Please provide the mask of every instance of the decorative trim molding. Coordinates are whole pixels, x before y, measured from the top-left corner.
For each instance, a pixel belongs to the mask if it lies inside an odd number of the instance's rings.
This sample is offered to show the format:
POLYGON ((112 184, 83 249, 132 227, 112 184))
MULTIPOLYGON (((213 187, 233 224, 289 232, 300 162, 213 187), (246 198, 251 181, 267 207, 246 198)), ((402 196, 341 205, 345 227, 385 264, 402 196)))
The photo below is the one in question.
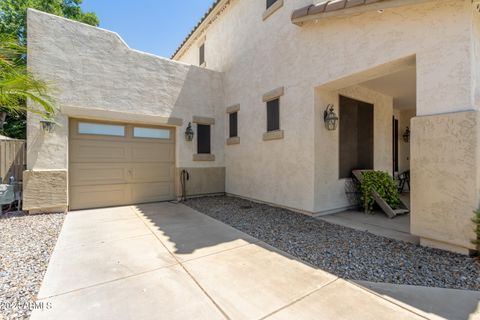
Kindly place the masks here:
POLYGON ((61 106, 61 113, 70 117, 76 118, 105 121, 113 121, 131 123, 139 123, 153 125, 183 126, 183 119, 181 118, 159 116, 155 115, 134 113, 101 109, 90 108, 70 106, 61 106))
POLYGON ((217 0, 213 5, 211 9, 193 29, 176 51, 171 57, 172 60, 177 60, 181 59, 185 52, 189 50, 192 45, 206 32, 210 25, 214 23, 226 10, 233 0, 217 0))
POLYGON ((206 35, 205 35, 201 37, 200 37, 197 43, 197 46, 200 47, 204 44, 205 44, 206 40, 206 35))
POLYGON ((263 95, 263 102, 267 102, 275 99, 280 97, 284 95, 284 86, 277 88, 268 92, 263 95))
POLYGON ((282 7, 283 7, 284 1, 285 0, 278 0, 263 13, 262 18, 264 21, 269 17, 275 12, 282 7))
POLYGON ((277 131, 273 131, 265 132, 263 135, 263 140, 266 141, 275 140, 284 139, 284 131, 282 130, 275 130, 277 131))
POLYGON ((215 155, 211 154, 193 154, 193 161, 215 161, 215 155))
POLYGON ((240 104, 236 104, 231 106, 226 109, 226 113, 231 114, 229 113, 234 113, 240 111, 240 104))
POLYGON ((193 118, 192 122, 198 124, 209 125, 213 125, 215 124, 215 120, 214 118, 204 117, 197 116, 193 116, 193 118))
POLYGON ((240 144, 240 137, 230 137, 232 138, 228 138, 226 142, 228 146, 229 145, 233 145, 240 144))

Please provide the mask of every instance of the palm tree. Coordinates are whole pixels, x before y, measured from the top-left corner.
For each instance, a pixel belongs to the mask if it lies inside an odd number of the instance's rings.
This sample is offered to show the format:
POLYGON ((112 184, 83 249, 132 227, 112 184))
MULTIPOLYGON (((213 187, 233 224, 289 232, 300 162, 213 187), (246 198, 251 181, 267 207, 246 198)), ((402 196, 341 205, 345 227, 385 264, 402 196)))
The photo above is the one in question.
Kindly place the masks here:
POLYGON ((24 60, 26 56, 26 47, 21 45, 13 38, 5 37, 0 37, 0 129, 2 129, 7 113, 23 113, 28 110, 36 113, 46 119, 51 119, 55 113, 56 109, 51 98, 48 94, 48 87, 45 82, 35 78, 32 74, 28 73, 24 60), (26 99, 29 99, 38 105, 41 109, 27 109, 26 99))

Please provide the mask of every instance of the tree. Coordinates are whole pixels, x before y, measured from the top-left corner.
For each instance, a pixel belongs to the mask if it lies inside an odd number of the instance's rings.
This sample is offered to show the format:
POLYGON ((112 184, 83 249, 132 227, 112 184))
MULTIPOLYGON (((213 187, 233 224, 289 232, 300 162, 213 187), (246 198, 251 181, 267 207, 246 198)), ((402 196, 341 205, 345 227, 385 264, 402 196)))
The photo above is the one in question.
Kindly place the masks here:
POLYGON ((43 117, 49 119, 55 114, 55 108, 51 98, 49 97, 47 84, 28 73, 27 69, 23 61, 26 53, 26 47, 18 44, 18 40, 7 36, 0 36, 0 130, 7 133, 3 126, 3 122, 8 114, 9 119, 18 119, 18 122, 13 122, 8 130, 11 134, 24 138, 25 133, 20 130, 19 125, 24 125, 24 115, 27 110, 26 100, 30 99, 42 108, 40 110, 34 109, 30 111, 40 114, 43 117))
MULTIPOLYGON (((95 26, 99 26, 99 20, 95 13, 82 11, 80 7, 82 0, 0 0, 0 41, 0 45, 3 49, 3 62, 7 61, 11 66, 5 69, 6 64, 2 63, 0 78, 2 90, 8 90, 8 98, 6 91, 0 92, 0 99, 8 99, 0 102, 0 130, 4 134, 16 138, 25 138, 26 132, 26 119, 25 115, 26 105, 26 97, 30 94, 34 94, 38 98, 47 98, 47 88, 46 84, 34 78, 26 72, 26 50, 20 48, 26 46, 26 16, 27 8, 32 8, 95 26), (10 51, 15 57, 13 62, 12 56, 7 57, 4 55, 8 46, 10 51), (15 72, 10 68, 14 62, 15 72), (11 47, 17 40, 16 48, 11 47)), ((50 106, 38 102, 44 109, 45 113, 50 106)), ((31 96, 30 99, 36 100, 31 96)))
POLYGON ((85 23, 95 26, 99 26, 99 20, 95 13, 90 12, 84 13, 80 7, 82 0, 2 0, 0 3, 0 35, 6 35, 6 34, 18 37, 20 43, 25 44, 26 38, 26 13, 28 8, 31 8, 60 16, 85 23))

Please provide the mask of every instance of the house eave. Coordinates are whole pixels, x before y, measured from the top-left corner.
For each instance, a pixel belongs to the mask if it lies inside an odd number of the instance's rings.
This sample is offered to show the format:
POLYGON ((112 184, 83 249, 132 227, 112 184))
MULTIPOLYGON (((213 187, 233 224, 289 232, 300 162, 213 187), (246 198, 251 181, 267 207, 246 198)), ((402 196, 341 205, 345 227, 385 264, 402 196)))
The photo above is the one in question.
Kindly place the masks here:
POLYGON ((312 14, 309 13, 309 9, 312 5, 295 10, 292 14, 291 21, 294 24, 300 26, 307 22, 314 21, 321 19, 329 18, 334 17, 340 17, 374 11, 385 10, 401 7, 415 5, 423 4, 429 2, 438 1, 436 0, 389 0, 383 1, 362 5, 325 12, 312 14))
POLYGON ((200 21, 187 36, 171 57, 172 60, 177 60, 182 57, 185 52, 198 40, 208 27, 216 18, 220 14, 222 13, 232 0, 217 0, 213 4, 209 10, 200 21))

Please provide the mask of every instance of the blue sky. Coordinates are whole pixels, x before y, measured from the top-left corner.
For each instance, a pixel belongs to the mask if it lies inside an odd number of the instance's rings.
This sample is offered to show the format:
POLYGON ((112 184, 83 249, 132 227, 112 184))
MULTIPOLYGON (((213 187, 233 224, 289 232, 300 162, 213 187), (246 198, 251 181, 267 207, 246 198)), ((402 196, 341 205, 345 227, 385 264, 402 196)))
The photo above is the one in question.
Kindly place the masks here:
POLYGON ((190 0, 186 1, 180 0, 83 0, 82 9, 85 11, 94 11, 99 17, 101 22, 100 27, 117 32, 128 44, 132 48, 166 57, 170 57, 186 36, 203 16, 214 1, 212 0, 190 0))

